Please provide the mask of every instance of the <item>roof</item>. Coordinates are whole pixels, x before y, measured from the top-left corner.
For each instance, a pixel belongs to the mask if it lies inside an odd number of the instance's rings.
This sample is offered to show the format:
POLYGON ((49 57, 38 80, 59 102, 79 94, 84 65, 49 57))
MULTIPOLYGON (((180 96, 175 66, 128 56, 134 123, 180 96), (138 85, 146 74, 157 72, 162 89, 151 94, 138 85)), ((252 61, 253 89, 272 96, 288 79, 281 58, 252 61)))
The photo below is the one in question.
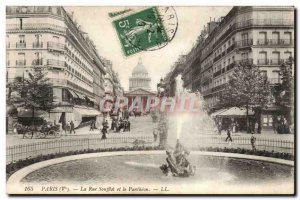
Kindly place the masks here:
MULTIPOLYGON (((215 115, 218 117, 246 117, 246 112, 247 112, 245 108, 232 107, 224 111, 217 114, 215 115)), ((248 111, 248 116, 253 115, 254 115, 254 113, 250 108, 248 111)))
POLYGON ((144 65, 143 64, 141 58, 139 58, 138 64, 135 66, 132 72, 132 76, 135 76, 144 75, 148 76, 148 72, 144 65))
POLYGON ((140 88, 133 90, 125 93, 125 96, 135 95, 133 96, 140 95, 152 95, 150 96, 156 95, 156 92, 149 91, 141 88, 140 88))

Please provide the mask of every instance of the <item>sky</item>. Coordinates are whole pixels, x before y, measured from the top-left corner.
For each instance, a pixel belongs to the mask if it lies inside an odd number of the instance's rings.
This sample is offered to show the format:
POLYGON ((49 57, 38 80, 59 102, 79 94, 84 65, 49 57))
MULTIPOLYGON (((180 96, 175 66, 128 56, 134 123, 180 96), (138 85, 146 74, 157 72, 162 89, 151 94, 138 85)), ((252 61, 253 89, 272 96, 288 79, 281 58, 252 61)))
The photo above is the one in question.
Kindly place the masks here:
POLYGON ((170 71, 170 67, 175 63, 179 56, 188 53, 195 43, 203 28, 210 20, 216 19, 216 20, 228 13, 232 7, 174 7, 178 21, 178 26, 177 31, 172 41, 165 47, 155 51, 145 51, 126 57, 123 53, 122 48, 115 29, 112 24, 113 19, 108 16, 108 13, 128 9, 128 7, 65 7, 66 11, 70 13, 73 12, 73 19, 81 26, 81 30, 88 33, 89 37, 95 44, 100 56, 112 61, 114 70, 119 73, 120 82, 125 91, 128 91, 129 83, 129 78, 134 67, 137 65, 139 57, 141 57, 143 64, 147 68, 151 82, 151 90, 156 91, 156 85, 162 77, 163 77, 170 71))

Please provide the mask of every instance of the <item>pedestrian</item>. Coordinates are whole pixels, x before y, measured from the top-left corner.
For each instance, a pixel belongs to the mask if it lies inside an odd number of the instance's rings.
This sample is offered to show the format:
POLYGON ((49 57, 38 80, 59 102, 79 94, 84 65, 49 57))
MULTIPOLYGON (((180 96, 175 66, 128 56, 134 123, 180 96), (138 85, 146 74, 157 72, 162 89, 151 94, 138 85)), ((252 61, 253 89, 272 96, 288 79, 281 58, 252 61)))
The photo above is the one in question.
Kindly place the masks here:
POLYGON ((94 129, 94 121, 92 120, 90 124, 90 131, 93 131, 94 129))
POLYGON ((258 135, 259 131, 259 127, 258 122, 255 122, 255 133, 257 133, 258 135))
POLYGON ((256 151, 255 143, 256 141, 256 137, 254 136, 254 132, 252 132, 252 135, 250 141, 252 146, 252 150, 255 151, 256 151))
POLYGON ((127 123, 127 129, 130 133, 131 128, 130 130, 131 124, 129 120, 128 118, 127 123))
POLYGON ((75 130, 74 123, 71 119, 70 126, 70 135, 72 132, 73 131, 75 135, 75 130))
POLYGON ((222 132, 222 120, 220 119, 218 123, 218 132, 220 136, 222 132))
POLYGON ((103 127, 101 131, 102 133, 102 139, 107 139, 106 134, 107 134, 108 124, 107 120, 105 120, 102 124, 103 127))
POLYGON ((227 129, 227 138, 225 139, 226 143, 228 139, 232 142, 233 141, 231 135, 231 130, 229 126, 227 129))
POLYGON ((156 127, 153 132, 154 140, 155 143, 157 141, 158 133, 158 129, 156 127))
POLYGON ((233 133, 236 133, 236 122, 234 122, 232 126, 233 126, 233 133))

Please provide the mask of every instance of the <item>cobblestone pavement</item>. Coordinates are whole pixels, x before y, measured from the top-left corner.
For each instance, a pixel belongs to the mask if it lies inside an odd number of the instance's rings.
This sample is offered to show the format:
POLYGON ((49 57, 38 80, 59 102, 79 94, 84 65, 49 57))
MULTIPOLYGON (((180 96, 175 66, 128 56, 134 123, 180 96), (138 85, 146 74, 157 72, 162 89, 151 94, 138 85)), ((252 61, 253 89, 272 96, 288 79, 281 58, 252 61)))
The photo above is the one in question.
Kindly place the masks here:
MULTIPOLYGON (((7 146, 12 146, 22 144, 26 144, 38 142, 43 142, 53 140, 67 139, 74 138, 101 138, 102 134, 101 134, 99 129, 93 131, 89 131, 90 127, 83 127, 76 130, 76 134, 62 133, 62 137, 58 138, 47 138, 43 139, 35 138, 32 139, 28 138, 23 139, 21 135, 15 135, 17 134, 10 135, 6 135, 6 140, 7 146)), ((153 123, 150 116, 145 116, 141 117, 134 117, 130 118, 131 124, 131 132, 124 132, 116 133, 110 129, 107 135, 108 138, 117 137, 122 137, 126 136, 130 137, 153 136, 153 129, 158 125, 153 123)), ((261 134, 256 134, 256 138, 269 139, 281 140, 294 141, 294 134, 275 134, 271 131, 268 132, 264 132, 261 134)), ((251 137, 251 134, 243 133, 233 133, 232 136, 233 138, 242 137, 251 137)), ((220 137, 225 137, 227 136, 225 131, 223 131, 220 137)), ((211 134, 206 136, 212 136, 211 134)), ((215 134, 214 136, 219 136, 215 134)))

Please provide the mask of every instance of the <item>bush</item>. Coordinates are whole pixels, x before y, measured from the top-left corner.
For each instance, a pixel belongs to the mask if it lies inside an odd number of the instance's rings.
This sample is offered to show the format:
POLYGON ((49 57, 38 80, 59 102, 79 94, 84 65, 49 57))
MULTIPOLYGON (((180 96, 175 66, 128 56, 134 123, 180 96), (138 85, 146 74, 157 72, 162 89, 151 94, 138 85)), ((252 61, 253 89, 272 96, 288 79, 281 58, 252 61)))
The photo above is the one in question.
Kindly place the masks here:
MULTIPOLYGON (((15 172, 25 167, 35 163, 51 159, 63 157, 72 155, 76 155, 90 153, 104 152, 127 151, 141 151, 162 150, 166 150, 160 146, 143 146, 145 145, 139 146, 136 145, 132 147, 117 147, 119 148, 112 147, 103 149, 97 148, 99 149, 88 149, 71 151, 65 152, 61 152, 53 154, 42 155, 32 158, 30 157, 26 159, 17 161, 17 162, 10 163, 6 165, 6 173, 7 179, 15 172)), ((294 160, 294 155, 287 153, 281 153, 272 151, 258 150, 255 151, 253 150, 237 148, 229 148, 223 147, 225 148, 215 147, 203 147, 199 148, 200 151, 219 152, 235 153, 261 156, 279 158, 287 160, 294 160)))

